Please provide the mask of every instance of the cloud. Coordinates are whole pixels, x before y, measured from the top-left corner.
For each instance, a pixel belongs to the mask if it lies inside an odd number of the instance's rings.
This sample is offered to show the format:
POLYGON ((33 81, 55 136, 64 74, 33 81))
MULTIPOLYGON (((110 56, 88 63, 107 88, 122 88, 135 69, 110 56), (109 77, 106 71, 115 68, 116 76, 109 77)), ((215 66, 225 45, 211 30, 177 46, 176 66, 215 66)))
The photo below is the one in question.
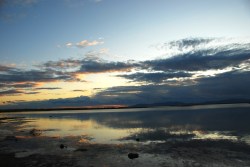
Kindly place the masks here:
POLYGON ((49 61, 43 64, 37 66, 43 69, 49 69, 64 70, 73 69, 79 67, 80 67, 81 63, 80 60, 68 59, 64 60, 54 61, 49 61))
POLYGON ((49 71, 57 71, 55 72, 61 71, 63 74, 63 70, 65 75, 70 74, 73 78, 73 75, 76 75, 80 73, 102 73, 109 72, 124 71, 128 71, 133 68, 134 68, 139 65, 137 63, 123 62, 117 62, 107 61, 96 56, 97 52, 93 55, 91 54, 87 54, 85 58, 77 60, 69 59, 57 61, 49 61, 45 63, 38 66, 36 66, 40 68, 49 71), (72 71, 70 72, 65 72, 67 71, 72 71))
POLYGON ((15 68, 9 66, 3 65, 0 64, 0 72, 3 72, 15 69, 15 68))
POLYGON ((160 50, 164 50, 166 54, 167 57, 171 57, 176 55, 180 55, 192 52, 195 52, 209 50, 215 50, 213 51, 220 50, 225 50, 236 49, 241 49, 245 50, 249 48, 250 39, 247 37, 243 37, 245 38, 188 38, 169 42, 162 44, 157 47, 160 50))
POLYGON ((74 44, 70 42, 68 43, 66 43, 67 48, 68 47, 72 47, 74 44))
POLYGON ((196 92, 203 96, 208 96, 216 98, 250 98, 250 89, 248 88, 250 83, 250 71, 247 71, 235 70, 233 71, 227 72, 217 75, 213 77, 201 78, 197 80, 199 84, 195 85, 196 92))
POLYGON ((154 72, 148 73, 138 72, 136 73, 123 75, 119 75, 117 76, 122 77, 128 79, 129 79, 136 82, 142 82, 155 83, 161 83, 165 80, 174 78, 178 78, 191 77, 192 75, 193 74, 182 72, 154 72))
POLYGON ((41 92, 36 92, 32 91, 34 92, 24 92, 24 94, 32 94, 30 95, 35 94, 39 94, 41 92))
POLYGON ((127 71, 135 66, 134 65, 126 62, 109 62, 91 55, 91 56, 87 57, 83 59, 76 60, 70 59, 55 61, 49 61, 42 64, 38 65, 36 69, 26 70, 21 69, 2 65, 0 65, 0 90, 19 89, 27 89, 36 88, 34 89, 39 90, 45 89, 49 90, 60 89, 58 88, 38 88, 41 83, 58 82, 72 82, 70 81, 78 82, 82 82, 82 80, 78 79, 78 74, 101 73, 117 71, 127 71))
POLYGON ((211 77, 197 78, 193 84, 183 85, 185 84, 170 84, 158 85, 154 84, 148 85, 135 86, 115 87, 107 89, 97 94, 96 98, 104 99, 110 98, 110 101, 120 99, 120 102, 123 102, 127 104, 142 103, 148 103, 148 98, 144 97, 150 97, 150 103, 164 102, 169 101, 192 102, 213 101, 217 100, 230 99, 250 99, 250 89, 248 88, 250 83, 250 71, 243 71, 237 70, 224 73, 211 77))
MULTIPOLYGON (((134 82, 141 82, 135 86, 120 86, 101 89, 94 95, 90 97, 82 97, 61 99, 40 101, 34 103, 43 106, 75 106, 102 105, 131 105, 143 103, 159 103, 168 101, 172 102, 176 101, 185 102, 199 102, 239 98, 250 99, 250 93, 248 87, 250 84, 250 53, 250 41, 239 39, 202 39, 182 40, 168 44, 183 51, 170 57, 167 56, 160 59, 142 61, 138 62, 134 61, 121 62, 117 61, 108 61, 101 59, 97 53, 86 54, 84 58, 80 59, 68 59, 56 61, 49 61, 39 65, 35 69, 27 70, 23 70, 13 67, 0 65, 0 86, 2 94, 15 93, 13 89, 15 89, 17 94, 23 89, 27 89, 37 87, 34 83, 47 82, 54 82, 58 81, 63 82, 80 81, 77 77, 78 74, 88 74, 112 72, 129 72, 131 73, 117 75, 117 77, 122 77, 134 82), (209 74, 211 70, 216 72, 209 74)), ((33 102, 25 102, 25 104, 20 102, 18 105, 23 106, 32 106, 33 102)), ((79 92, 84 91, 76 89, 75 92, 79 92)), ((55 88, 50 88, 46 90, 52 90, 55 88)))
POLYGON ((19 88, 30 88, 38 86, 40 84, 33 82, 18 83, 14 83, 10 82, 11 83, 7 82, 9 83, 0 83, 0 89, 4 89, 15 88, 21 89, 19 88))
POLYGON ((87 90, 74 89, 76 90, 71 90, 74 92, 85 92, 87 90))
POLYGON ((83 40, 77 43, 74 43, 70 42, 66 43, 66 47, 75 47, 73 46, 80 48, 85 48, 90 46, 94 46, 103 44, 104 42, 99 40, 95 40, 91 41, 87 40, 83 40))
POLYGON ((124 71, 128 71, 134 68, 135 64, 132 64, 128 62, 111 62, 105 61, 101 59, 96 59, 92 60, 82 60, 81 62, 81 66, 79 71, 77 72, 84 73, 96 73, 111 72, 124 71))
POLYGON ((216 69, 214 70, 223 69, 229 67, 237 67, 241 64, 250 59, 250 39, 246 38, 242 39, 235 38, 229 39, 220 38, 222 39, 206 39, 195 38, 191 39, 187 39, 171 42, 164 45, 172 55, 171 57, 164 58, 156 60, 147 61, 143 62, 144 68, 153 70, 158 71, 181 70, 186 71, 202 71, 216 69))
MULTIPOLYGON (((23 108, 44 108, 69 106, 79 107, 101 105, 130 105, 141 104, 173 102, 195 103, 200 102, 212 101, 230 99, 250 99, 250 91, 248 88, 250 83, 250 79, 248 76, 250 75, 250 71, 235 71, 222 74, 216 76, 203 78, 198 78, 194 84, 187 85, 185 86, 177 84, 178 85, 170 84, 161 84, 163 85, 152 84, 136 86, 120 86, 103 89, 95 95, 91 97, 84 96, 72 98, 57 99, 32 102, 21 102, 15 103, 14 109, 15 107, 23 108)), ((22 92, 6 92, 8 93, 20 93, 22 92)), ((14 107, 10 105, 4 107, 14 107)), ((5 92, 3 91, 2 96, 5 92)))
POLYGON ((55 87, 40 87, 38 88, 34 88, 37 90, 56 90, 61 89, 63 88, 55 87))
POLYGON ((88 46, 93 46, 102 44, 105 42, 94 40, 95 41, 82 40, 84 41, 81 41, 75 45, 80 48, 84 48, 88 46))
MULTIPOLYGON (((229 67, 232 68, 239 68, 243 64, 250 60, 250 40, 246 39, 223 39, 211 38, 207 39, 199 38, 194 38, 190 39, 185 39, 168 43, 168 48, 178 48, 181 53, 173 56, 164 58, 146 61, 136 62, 118 62, 106 61, 102 59, 98 58, 99 53, 88 53, 84 59, 75 60, 71 59, 62 60, 58 61, 50 61, 41 65, 45 68, 63 70, 71 70, 76 73, 96 73, 118 71, 128 71, 132 69, 137 70, 137 74, 123 75, 124 78, 126 78, 137 81, 141 78, 145 80, 155 77, 155 81, 156 79, 163 80, 168 78, 189 77, 188 72, 193 72, 211 70, 221 70, 229 67), (146 70, 145 75, 138 71, 141 70, 146 70)), ((84 46, 97 44, 95 42, 91 44, 86 41, 78 44, 84 46)))
POLYGON ((144 62, 145 68, 150 68, 151 70, 162 71, 176 70, 191 71, 202 71, 216 69, 214 70, 223 69, 229 67, 237 67, 241 64, 250 59, 250 50, 230 50, 226 51, 218 51, 217 53, 211 54, 212 53, 208 51, 200 52, 188 53, 181 55, 175 56, 170 58, 148 61, 144 62))
POLYGON ((9 95, 7 96, 11 95, 14 95, 24 93, 22 91, 14 90, 7 90, 5 91, 0 91, 0 96, 4 96, 9 95))
POLYGON ((7 82, 47 82, 64 81, 68 81, 75 80, 75 78, 69 73, 52 70, 35 70, 23 71, 19 69, 14 69, 16 70, 10 70, 8 71, 4 74, 0 74, 0 82, 4 83, 7 82))

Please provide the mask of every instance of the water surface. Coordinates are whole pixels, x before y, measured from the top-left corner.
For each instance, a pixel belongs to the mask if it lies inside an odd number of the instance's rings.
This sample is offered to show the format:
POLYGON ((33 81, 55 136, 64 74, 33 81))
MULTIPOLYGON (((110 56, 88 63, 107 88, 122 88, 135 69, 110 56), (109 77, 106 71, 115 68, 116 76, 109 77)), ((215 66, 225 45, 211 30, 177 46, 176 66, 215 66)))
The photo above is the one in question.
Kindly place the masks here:
POLYGON ((26 118, 29 120, 19 128, 22 130, 29 130, 35 128, 43 131, 42 135, 49 136, 65 137, 68 136, 81 136, 81 142, 110 143, 133 142, 137 139, 144 143, 153 142, 162 142, 172 140, 178 140, 209 139, 218 140, 222 139, 238 141, 243 141, 250 144, 250 104, 238 104, 236 105, 212 105, 181 107, 170 107, 148 108, 126 109, 85 110, 50 111, 13 113, 9 113, 4 115, 21 116, 26 118))

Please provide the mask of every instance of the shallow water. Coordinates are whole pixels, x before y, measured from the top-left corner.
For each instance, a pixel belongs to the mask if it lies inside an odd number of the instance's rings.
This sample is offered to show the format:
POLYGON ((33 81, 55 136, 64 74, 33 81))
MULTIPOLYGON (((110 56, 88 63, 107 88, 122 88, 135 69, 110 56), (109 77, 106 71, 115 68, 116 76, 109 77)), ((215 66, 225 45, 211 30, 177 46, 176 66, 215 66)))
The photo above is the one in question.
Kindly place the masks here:
POLYGON ((250 144, 250 104, 238 104, 236 105, 212 105, 181 107, 170 107, 126 109, 85 110, 50 111, 13 113, 6 113, 3 115, 12 116, 19 116, 27 118, 28 121, 19 128, 21 130, 29 130, 35 128, 43 131, 42 135, 49 136, 67 137, 70 136, 81 136, 81 142, 108 143, 116 143, 133 142, 137 139, 144 143, 153 142, 160 142, 176 140, 181 140, 181 141, 197 139, 212 139, 216 140, 223 139, 239 141, 243 141, 250 144))

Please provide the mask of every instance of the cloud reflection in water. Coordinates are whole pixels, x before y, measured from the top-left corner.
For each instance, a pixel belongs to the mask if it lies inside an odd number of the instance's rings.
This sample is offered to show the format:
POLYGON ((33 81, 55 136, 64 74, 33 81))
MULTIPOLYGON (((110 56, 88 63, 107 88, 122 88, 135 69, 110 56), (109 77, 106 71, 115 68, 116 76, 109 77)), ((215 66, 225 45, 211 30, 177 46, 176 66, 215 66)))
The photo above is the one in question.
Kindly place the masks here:
POLYGON ((249 120, 250 116, 249 107, 227 108, 219 108, 187 109, 187 107, 183 107, 179 110, 165 110, 164 108, 160 108, 144 109, 123 109, 118 112, 113 112, 110 110, 102 110, 99 112, 85 112, 73 111, 52 113, 46 112, 33 113, 25 114, 26 117, 35 119, 37 121, 29 122, 26 125, 44 130, 49 129, 58 129, 58 131, 45 131, 45 135, 72 136, 89 136, 93 142, 103 143, 124 142, 134 140, 138 137, 142 141, 158 141, 181 140, 204 139, 212 139, 216 140, 220 139, 235 140, 242 140, 249 143, 249 137, 250 133, 249 120))

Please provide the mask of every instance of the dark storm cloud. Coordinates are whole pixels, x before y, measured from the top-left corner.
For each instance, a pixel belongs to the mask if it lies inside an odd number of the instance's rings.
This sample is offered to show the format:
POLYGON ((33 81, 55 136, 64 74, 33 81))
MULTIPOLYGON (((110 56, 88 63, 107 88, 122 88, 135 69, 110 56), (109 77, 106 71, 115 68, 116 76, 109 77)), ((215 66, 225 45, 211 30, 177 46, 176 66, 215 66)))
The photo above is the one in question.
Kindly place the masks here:
POLYGON ((57 87, 41 87, 39 88, 34 88, 37 90, 56 90, 61 89, 63 88, 57 87))
POLYGON ((149 61, 144 61, 145 68, 150 68, 151 70, 162 71, 176 70, 191 71, 199 71, 223 69, 229 67, 237 67, 242 63, 250 59, 250 49, 246 50, 231 49, 231 50, 220 50, 213 54, 214 50, 207 50, 191 52, 179 55, 169 58, 165 59, 161 59, 149 61))
POLYGON ((190 102, 194 103, 199 102, 212 101, 228 99, 250 99, 250 91, 249 87, 250 83, 250 71, 235 70, 233 71, 227 72, 210 77, 197 78, 194 81, 187 84, 177 82, 173 82, 170 84, 159 85, 155 84, 136 86, 122 86, 109 88, 98 93, 94 97, 96 100, 112 104, 123 104, 130 105, 144 103, 153 103, 176 102, 190 102))
POLYGON ((120 104, 129 105, 152 102, 152 103, 156 102, 160 102, 167 99, 165 99, 165 98, 168 91, 169 87, 165 85, 143 85, 139 86, 121 86, 109 88, 98 93, 92 98, 94 98, 98 101, 105 102, 103 103, 110 104, 120 104))
MULTIPOLYGON (((124 86, 112 87, 104 90, 91 97, 81 96, 82 97, 59 99, 49 100, 34 102, 23 102, 15 103, 14 109, 18 106, 20 108, 36 108, 34 107, 43 108, 73 106, 84 107, 82 106, 99 105, 127 105, 159 103, 164 103, 169 104, 177 102, 192 103, 211 101, 230 99, 250 99, 250 92, 249 88, 250 80, 250 71, 233 71, 211 77, 197 79, 195 84, 185 85, 156 85, 156 84, 136 86, 124 86)), ((10 108, 14 106, 4 106, 10 108)), ((12 92, 6 92, 9 93, 14 93, 12 92)))
POLYGON ((96 60, 82 60, 81 62, 81 66, 79 72, 88 73, 99 73, 104 72, 127 71, 134 67, 136 65, 124 62, 108 62, 96 60))
POLYGON ((204 96, 207 96, 219 98, 250 98, 250 91, 249 87, 250 83, 250 71, 232 71, 224 73, 223 73, 213 77, 203 78, 198 79, 198 83, 194 88, 197 92, 198 93, 204 96))
POLYGON ((35 83, 31 83, 27 82, 29 83, 0 83, 0 87, 1 89, 6 88, 31 88, 37 86, 37 84, 35 83))
POLYGON ((193 75, 188 73, 182 72, 162 72, 146 73, 138 72, 138 73, 123 75, 119 75, 119 77, 121 77, 135 81, 142 82, 156 83, 160 83, 167 79, 176 78, 190 77, 193 75))
POLYGON ((33 70, 25 71, 20 69, 17 69, 13 70, 5 71, 5 73, 4 74, 0 74, 0 82, 4 83, 13 82, 52 82, 62 80, 60 81, 65 81, 74 80, 73 76, 69 73, 52 70, 33 70))
POLYGON ((30 95, 35 94, 39 94, 41 92, 26 92, 23 94, 32 94, 30 95))
POLYGON ((0 91, 0 96, 13 95, 20 94, 24 92, 17 90, 7 90, 5 91, 0 91))

